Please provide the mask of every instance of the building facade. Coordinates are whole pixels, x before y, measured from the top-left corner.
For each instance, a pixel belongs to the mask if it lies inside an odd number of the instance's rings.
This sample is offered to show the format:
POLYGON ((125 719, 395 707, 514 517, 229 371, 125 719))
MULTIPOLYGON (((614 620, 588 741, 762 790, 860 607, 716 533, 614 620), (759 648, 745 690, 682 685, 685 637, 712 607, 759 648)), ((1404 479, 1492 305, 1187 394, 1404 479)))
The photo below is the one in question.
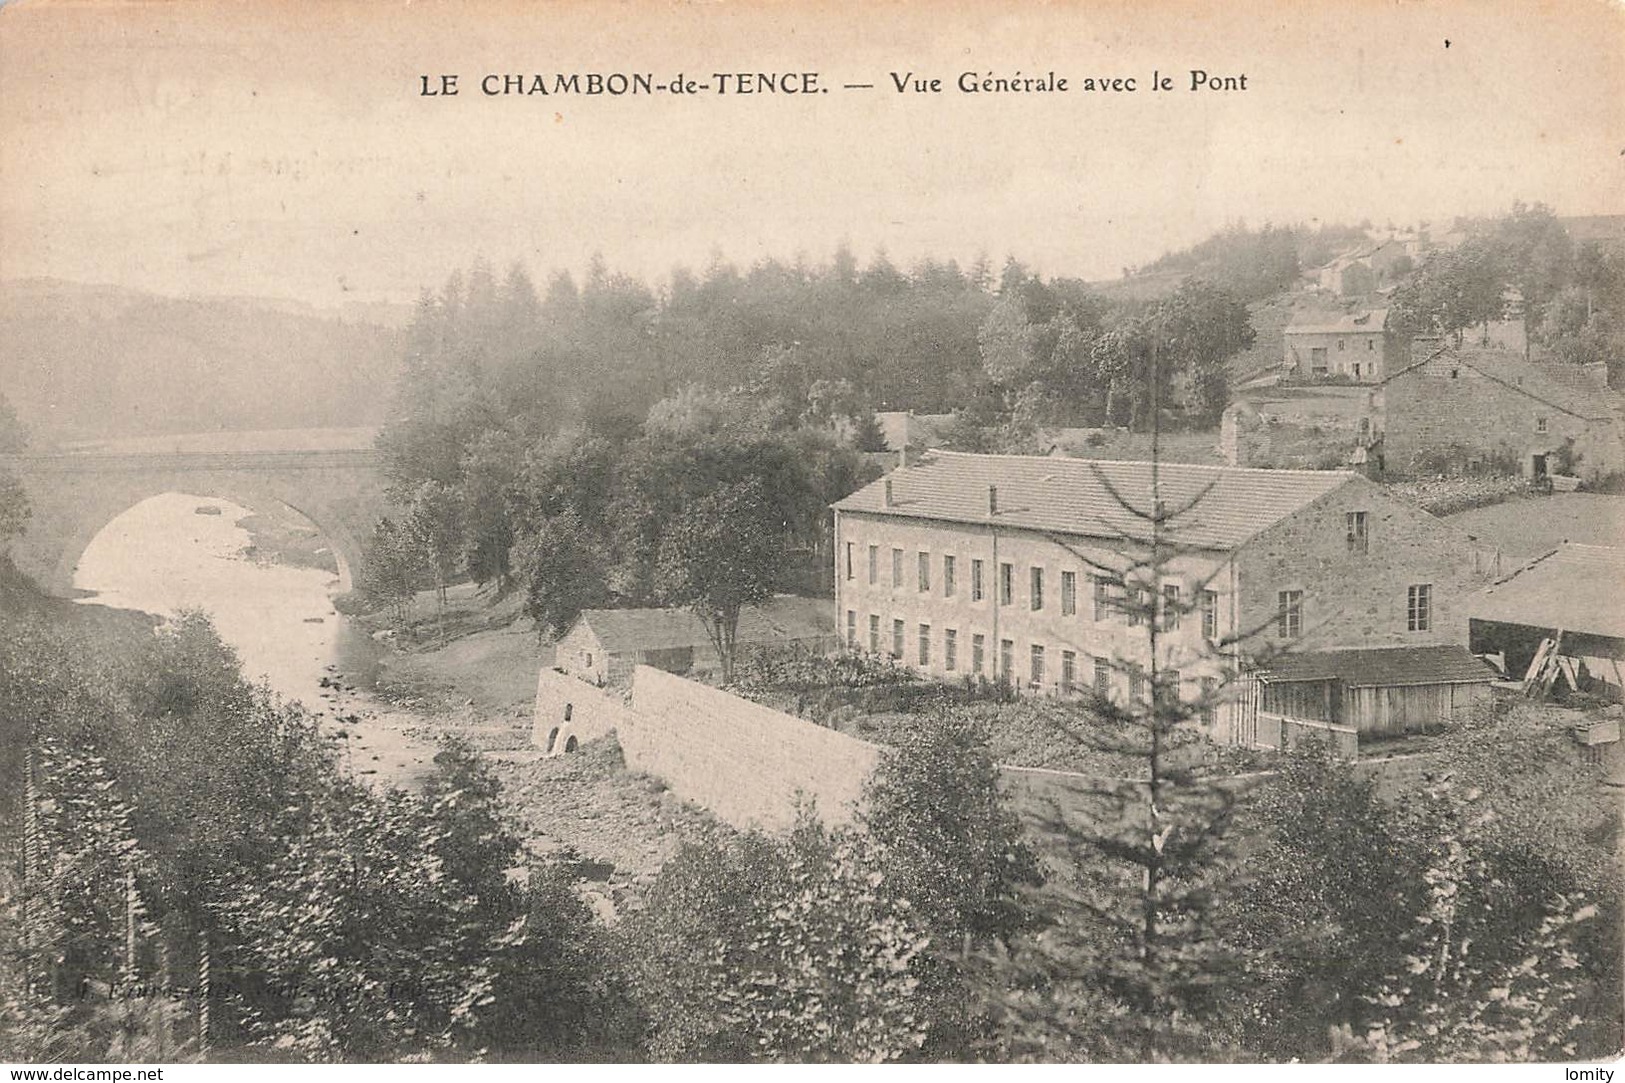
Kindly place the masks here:
POLYGON ((1145 514, 1152 508, 1151 464, 936 452, 837 502, 836 610, 846 647, 886 655, 935 678, 1004 678, 1032 693, 1137 696, 1136 683, 1150 666, 1175 671, 1192 694, 1279 651, 1466 643, 1466 624, 1459 600, 1495 574, 1495 555, 1429 514, 1386 497, 1379 487, 1350 472, 1264 470, 1160 464, 1156 489, 1165 507, 1154 558, 1145 514), (1158 621, 1153 660, 1150 621, 1158 621))
POLYGON ((1307 380, 1319 378, 1342 377, 1357 383, 1377 383, 1403 358, 1400 341, 1388 329, 1387 309, 1373 309, 1291 325, 1284 329, 1284 362, 1294 377, 1307 380))
POLYGON ((1590 480, 1625 469, 1625 446, 1617 395, 1607 388, 1605 368, 1531 363, 1512 351, 1435 345, 1412 363, 1386 377, 1372 397, 1371 412, 1387 470, 1409 472, 1426 468, 1430 462, 1463 457, 1470 460, 1450 466, 1515 468, 1527 477, 1569 472, 1590 480))

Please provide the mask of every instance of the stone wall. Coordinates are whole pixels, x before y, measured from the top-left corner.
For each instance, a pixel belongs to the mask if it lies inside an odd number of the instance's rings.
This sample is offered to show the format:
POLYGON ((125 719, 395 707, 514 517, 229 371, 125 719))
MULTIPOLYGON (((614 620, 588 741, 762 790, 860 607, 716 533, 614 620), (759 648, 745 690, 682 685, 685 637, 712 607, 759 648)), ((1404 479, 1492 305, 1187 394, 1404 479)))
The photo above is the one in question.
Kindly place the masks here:
POLYGON ((1387 497, 1375 485, 1357 479, 1252 539, 1239 553, 1241 627, 1245 632, 1264 626, 1259 641, 1297 650, 1467 643, 1466 597, 1489 582, 1497 566, 1495 552, 1431 515, 1387 497), (1280 639, 1273 618, 1278 609, 1278 591, 1302 591, 1301 638, 1280 639), (1427 583, 1431 588, 1430 627, 1425 631, 1408 631, 1408 586, 1427 583), (1367 539, 1365 552, 1349 551, 1346 514, 1359 511, 1367 514, 1367 539))
MULTIPOLYGON (((1502 458, 1516 463, 1523 474, 1529 475, 1534 454, 1553 455, 1570 439, 1581 458, 1577 468, 1583 478, 1609 473, 1624 467, 1619 433, 1611 422, 1580 418, 1530 397, 1444 355, 1392 381, 1383 391, 1383 420, 1385 455, 1389 470, 1412 471, 1420 456, 1456 448, 1472 451, 1487 461, 1502 458)), ((1548 470, 1555 470, 1555 464, 1548 459, 1548 470)))
POLYGON ((814 801, 820 817, 827 823, 850 822, 861 791, 883 750, 877 746, 650 667, 638 666, 633 678, 632 710, 624 714, 616 730, 629 768, 662 778, 678 796, 705 807, 734 827, 779 830, 793 825, 798 793, 814 801))
POLYGON ((574 750, 575 746, 624 728, 631 715, 622 693, 614 689, 600 689, 577 677, 546 667, 539 674, 534 713, 532 743, 547 755, 557 755, 574 750))

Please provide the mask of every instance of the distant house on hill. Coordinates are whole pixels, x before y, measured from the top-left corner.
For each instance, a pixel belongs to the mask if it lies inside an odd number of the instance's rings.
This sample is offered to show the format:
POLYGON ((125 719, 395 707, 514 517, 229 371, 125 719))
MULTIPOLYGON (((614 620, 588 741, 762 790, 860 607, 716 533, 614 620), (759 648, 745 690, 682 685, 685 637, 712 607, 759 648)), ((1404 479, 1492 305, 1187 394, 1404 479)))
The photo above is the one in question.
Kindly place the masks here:
POLYGON ((1522 678, 1543 639, 1555 639, 1558 654, 1577 660, 1583 689, 1619 698, 1625 695, 1625 572, 1625 549, 1568 543, 1534 561, 1467 600, 1470 650, 1479 654, 1497 653, 1503 655, 1509 677, 1522 678))
POLYGON ((1372 309, 1348 313, 1306 318, 1287 327, 1283 333, 1285 367, 1300 380, 1342 375, 1358 383, 1377 383, 1403 355, 1401 342, 1388 330, 1388 309, 1372 309))
POLYGON ((1423 461, 1464 458, 1456 467, 1515 463, 1523 475, 1537 478, 1561 472, 1592 479, 1625 469, 1625 438, 1618 395, 1607 388, 1605 367, 1531 363, 1515 353, 1478 347, 1459 347, 1418 340, 1415 361, 1383 378, 1371 399, 1372 427, 1387 469, 1410 473, 1423 461))
MULTIPOLYGON (((690 610, 669 608, 585 609, 556 646, 556 665, 561 671, 597 685, 627 686, 635 666, 642 664, 679 674, 716 669, 720 663, 704 622, 690 610)), ((820 651, 836 647, 836 631, 832 606, 827 600, 781 595, 762 605, 741 611, 736 643, 740 649, 799 645, 820 651)))

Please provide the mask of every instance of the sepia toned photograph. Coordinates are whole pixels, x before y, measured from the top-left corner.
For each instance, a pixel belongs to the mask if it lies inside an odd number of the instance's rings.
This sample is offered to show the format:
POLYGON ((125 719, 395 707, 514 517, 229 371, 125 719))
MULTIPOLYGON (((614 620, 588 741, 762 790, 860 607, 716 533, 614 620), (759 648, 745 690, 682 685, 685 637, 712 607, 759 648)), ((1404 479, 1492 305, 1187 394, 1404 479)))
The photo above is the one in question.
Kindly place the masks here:
POLYGON ((1530 1077, 1610 1083, 1625 1041, 1625 8, 1616 0, 966 3, 961 0, 472 0, 0 0, 0 1057, 11 1080, 232 1078, 261 1065, 429 1065, 438 1079, 535 1064, 1365 1065, 1524 1064, 1530 1077))

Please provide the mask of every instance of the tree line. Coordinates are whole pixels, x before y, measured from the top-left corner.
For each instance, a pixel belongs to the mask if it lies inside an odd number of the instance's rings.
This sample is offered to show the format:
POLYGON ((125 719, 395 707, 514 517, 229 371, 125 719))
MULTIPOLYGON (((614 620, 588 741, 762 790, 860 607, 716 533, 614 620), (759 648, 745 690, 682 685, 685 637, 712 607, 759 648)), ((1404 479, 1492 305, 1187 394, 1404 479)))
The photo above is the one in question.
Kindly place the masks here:
POLYGON ((1463 342, 1471 330, 1518 312, 1523 316, 1532 344, 1549 359, 1573 364, 1607 363, 1611 382, 1617 387, 1625 354, 1625 254, 1592 241, 1577 245, 1549 206, 1516 203, 1506 216, 1469 224, 1469 236, 1458 248, 1432 252, 1392 294, 1393 328, 1404 334, 1443 334, 1463 342))
MULTIPOLYGON (((679 268, 661 293, 595 262, 582 287, 560 272, 540 294, 517 264, 501 280, 482 262, 420 299, 380 444, 398 516, 378 525, 362 584, 375 602, 403 606, 415 590, 461 578, 528 590, 533 615, 557 632, 584 606, 694 603, 704 569, 682 557, 744 534, 772 539, 772 551, 734 554, 747 582, 743 603, 781 589, 822 591, 829 564, 827 506, 875 475, 871 454, 885 447, 874 416, 883 407, 957 412, 948 445, 969 450, 1034 451, 1039 426, 1088 423, 1144 428, 1151 424, 1150 371, 1157 363, 1172 377, 1159 422, 1211 425, 1229 399, 1225 360, 1254 341, 1245 305, 1209 281, 1192 280, 1158 301, 1107 299, 1077 280, 1043 279, 1011 260, 995 280, 985 260, 964 272, 953 262, 923 261, 905 275, 880 254, 862 270, 843 248, 826 267, 761 262, 745 274, 718 260, 701 277, 679 268), (706 539, 700 501, 724 502, 749 530, 706 539)), ((709 609, 732 613, 731 597, 709 609)))

